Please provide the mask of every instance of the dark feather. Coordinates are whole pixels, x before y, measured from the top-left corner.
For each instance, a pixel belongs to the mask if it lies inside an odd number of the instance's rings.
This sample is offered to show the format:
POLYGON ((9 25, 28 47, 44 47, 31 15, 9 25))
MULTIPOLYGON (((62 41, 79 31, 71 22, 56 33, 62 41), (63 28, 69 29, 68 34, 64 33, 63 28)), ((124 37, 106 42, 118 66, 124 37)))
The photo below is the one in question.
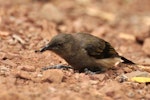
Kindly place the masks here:
MULTIPOLYGON (((104 42, 103 46, 104 44, 104 48, 101 48, 101 43, 91 43, 91 44, 86 46, 85 50, 87 51, 88 55, 93 57, 97 59, 109 58, 114 57, 119 57, 118 53, 117 53, 113 47, 107 42, 104 42)), ((98 41, 100 42, 104 41, 102 40, 98 41)))
POLYGON ((135 64, 135 63, 129 60, 124 57, 120 56, 123 61, 122 63, 131 64, 135 64))

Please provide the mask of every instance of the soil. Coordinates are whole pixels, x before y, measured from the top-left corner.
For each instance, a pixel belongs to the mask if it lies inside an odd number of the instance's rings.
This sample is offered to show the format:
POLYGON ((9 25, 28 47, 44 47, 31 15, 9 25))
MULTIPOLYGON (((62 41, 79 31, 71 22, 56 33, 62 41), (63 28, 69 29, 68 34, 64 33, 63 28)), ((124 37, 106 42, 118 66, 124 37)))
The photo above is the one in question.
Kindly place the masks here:
POLYGON ((29 0, 0 0, 0 71, 0 100, 150 100, 150 86, 149 82, 142 83, 131 81, 129 77, 143 75, 149 76, 150 58, 150 44, 149 46, 150 38, 150 1, 148 0, 99 0, 29 0), (134 65, 126 65, 120 64, 115 68, 99 74, 93 74, 79 73, 71 69, 67 70, 57 69, 41 70, 43 67, 61 64, 69 65, 61 58, 52 52, 48 51, 41 53, 34 52, 40 49, 48 43, 51 38, 57 34, 64 33, 72 34, 78 32, 85 32, 96 36, 102 38, 111 43, 118 53, 123 56, 140 65, 145 65, 148 67, 144 70, 134 65))

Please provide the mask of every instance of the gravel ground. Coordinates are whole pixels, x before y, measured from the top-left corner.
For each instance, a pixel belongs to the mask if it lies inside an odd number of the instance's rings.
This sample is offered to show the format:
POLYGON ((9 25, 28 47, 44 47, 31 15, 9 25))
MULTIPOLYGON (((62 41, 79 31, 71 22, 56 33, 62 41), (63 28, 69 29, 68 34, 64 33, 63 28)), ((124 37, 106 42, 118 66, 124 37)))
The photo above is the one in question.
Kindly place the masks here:
POLYGON ((150 100, 150 86, 149 82, 139 83, 129 79, 136 76, 143 76, 150 77, 150 44, 149 46, 150 40, 150 1, 148 0, 108 0, 38 0, 0 0, 0 71, 0 100, 71 100, 140 100, 150 100), (127 58, 140 65, 146 65, 146 68, 142 68, 138 66, 120 64, 113 70, 109 70, 100 74, 92 74, 78 73, 71 69, 67 70, 55 69, 41 71, 42 67, 50 66, 58 64, 62 64, 69 65, 64 60, 57 55, 49 51, 42 53, 36 53, 35 50, 38 50, 44 46, 55 35, 63 32, 72 34, 78 32, 85 32, 104 39, 112 44, 119 54, 127 58))

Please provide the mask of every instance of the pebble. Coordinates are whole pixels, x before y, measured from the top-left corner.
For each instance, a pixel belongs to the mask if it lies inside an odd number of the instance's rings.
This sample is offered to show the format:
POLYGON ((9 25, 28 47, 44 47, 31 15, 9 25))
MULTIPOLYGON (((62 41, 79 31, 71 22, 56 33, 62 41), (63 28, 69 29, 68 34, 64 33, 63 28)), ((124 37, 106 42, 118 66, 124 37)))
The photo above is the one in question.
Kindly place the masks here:
POLYGON ((33 72, 37 69, 33 66, 27 65, 20 65, 22 66, 18 66, 18 70, 19 69, 26 71, 33 72))
POLYGON ((41 17, 51 21, 60 22, 62 21, 64 17, 62 13, 57 7, 52 4, 48 3, 46 3, 42 8, 40 12, 39 13, 41 17))
POLYGON ((6 64, 12 67, 16 67, 18 65, 16 63, 11 60, 7 59, 5 60, 0 61, 4 64, 6 64))
POLYGON ((147 55, 150 55, 150 38, 146 38, 144 41, 144 43, 142 49, 147 55))
POLYGON ((129 98, 133 98, 135 95, 136 94, 132 91, 129 91, 127 94, 127 95, 129 98))
POLYGON ((133 71, 133 72, 125 74, 128 78, 137 77, 149 77, 150 75, 148 72, 142 71, 133 71))
POLYGON ((62 70, 54 69, 50 69, 52 70, 46 70, 43 74, 42 81, 46 82, 45 81, 52 83, 61 83, 64 77, 64 72, 63 74, 62 70))
POLYGON ((0 36, 6 36, 10 35, 10 33, 5 31, 0 31, 0 36))
POLYGON ((133 71, 132 70, 132 69, 128 67, 124 67, 123 70, 128 73, 133 71))
POLYGON ((31 75, 29 73, 25 71, 19 71, 21 70, 13 72, 15 73, 15 77, 18 78, 20 78, 30 80, 31 79, 31 75))

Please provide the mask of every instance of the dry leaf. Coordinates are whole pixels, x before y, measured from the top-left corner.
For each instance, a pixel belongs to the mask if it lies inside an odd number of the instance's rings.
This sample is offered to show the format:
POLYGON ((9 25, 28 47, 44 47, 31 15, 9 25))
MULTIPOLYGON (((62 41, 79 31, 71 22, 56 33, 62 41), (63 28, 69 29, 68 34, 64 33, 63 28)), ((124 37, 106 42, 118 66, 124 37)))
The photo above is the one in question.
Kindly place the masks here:
POLYGON ((148 77, 134 77, 132 78, 131 79, 131 80, 137 82, 142 83, 146 83, 150 82, 150 78, 148 77))

